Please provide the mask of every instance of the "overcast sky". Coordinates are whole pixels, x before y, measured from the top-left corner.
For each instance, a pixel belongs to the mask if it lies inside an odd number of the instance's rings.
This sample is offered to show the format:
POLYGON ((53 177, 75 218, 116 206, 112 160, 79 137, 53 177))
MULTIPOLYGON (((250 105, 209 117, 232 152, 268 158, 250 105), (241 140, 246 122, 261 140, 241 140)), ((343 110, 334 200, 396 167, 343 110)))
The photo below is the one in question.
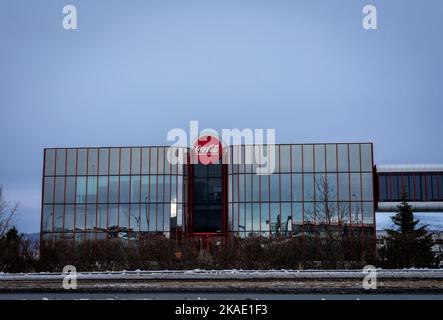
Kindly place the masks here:
POLYGON ((93 0, 39 1, 1 0, 0 5, 0 179, 9 200, 22 202, 17 223, 21 232, 39 232, 43 147, 53 147, 167 144, 166 135, 169 129, 176 127, 187 129, 191 120, 199 120, 201 128, 276 128, 277 143, 334 142, 373 141, 375 162, 381 164, 408 163, 442 163, 443 75, 443 0, 384 1, 332 0, 317 1, 213 0, 103 1, 93 0), (364 30, 361 23, 363 6, 370 3, 378 8, 378 30, 364 30), (78 30, 65 31, 62 26, 62 7, 67 4, 75 5, 78 12, 78 30))

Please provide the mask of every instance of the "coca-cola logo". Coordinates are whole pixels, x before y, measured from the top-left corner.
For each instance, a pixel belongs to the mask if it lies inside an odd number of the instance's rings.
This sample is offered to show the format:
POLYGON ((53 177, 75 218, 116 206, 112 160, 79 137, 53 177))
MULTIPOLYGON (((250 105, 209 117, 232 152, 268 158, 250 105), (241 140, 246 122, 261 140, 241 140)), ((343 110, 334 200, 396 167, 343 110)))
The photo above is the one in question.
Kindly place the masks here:
POLYGON ((209 164, 216 163, 220 160, 222 152, 222 146, 219 140, 213 136, 209 135, 205 136, 199 138, 196 143, 193 149, 194 156, 199 163, 205 164, 209 164))
POLYGON ((204 154, 213 153, 218 154, 219 152, 219 145, 211 144, 213 145, 208 145, 204 146, 198 145, 195 147, 194 151, 199 154, 204 154))

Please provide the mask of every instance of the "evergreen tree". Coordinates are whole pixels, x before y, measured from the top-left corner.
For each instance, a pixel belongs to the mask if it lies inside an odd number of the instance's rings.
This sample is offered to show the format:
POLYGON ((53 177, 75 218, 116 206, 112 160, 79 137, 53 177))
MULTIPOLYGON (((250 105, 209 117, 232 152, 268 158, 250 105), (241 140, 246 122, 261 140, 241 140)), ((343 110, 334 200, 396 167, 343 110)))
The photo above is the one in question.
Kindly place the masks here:
POLYGON ((386 242, 386 247, 382 254, 385 257, 389 267, 399 268, 418 267, 432 267, 435 261, 432 250, 433 242, 432 236, 427 230, 427 225, 417 227, 420 221, 414 219, 414 215, 411 207, 407 202, 407 195, 402 192, 402 202, 398 207, 398 211, 395 216, 391 217, 392 221, 397 228, 391 229, 385 229, 387 233, 386 242))

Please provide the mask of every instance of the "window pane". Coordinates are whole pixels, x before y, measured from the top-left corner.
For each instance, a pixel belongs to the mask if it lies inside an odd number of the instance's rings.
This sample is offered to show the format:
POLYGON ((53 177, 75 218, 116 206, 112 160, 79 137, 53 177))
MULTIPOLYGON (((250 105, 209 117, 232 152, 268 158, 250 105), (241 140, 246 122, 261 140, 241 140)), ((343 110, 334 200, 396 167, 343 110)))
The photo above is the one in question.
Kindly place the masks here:
POLYGON ((88 188, 87 193, 88 193, 87 200, 88 203, 96 203, 97 199, 97 177, 95 176, 89 176, 87 179, 88 188))
POLYGON ((415 191, 415 197, 416 201, 421 201, 423 198, 422 190, 421 189, 421 176, 417 174, 415 174, 414 177, 414 181, 413 183, 415 191))
POLYGON ((262 175, 260 176, 261 182, 261 201, 269 201, 269 189, 270 175, 262 175))
POLYGON ((110 159, 109 170, 111 175, 115 175, 119 174, 119 148, 111 148, 109 152, 110 152, 110 159))
POLYGON ((149 193, 149 176, 142 176, 141 179, 141 202, 146 203, 144 202, 148 202, 149 198, 148 191, 149 193))
POLYGON ((107 175, 108 173, 108 167, 109 153, 109 149, 105 148, 101 148, 100 150, 99 148, 99 174, 102 175, 107 175))
POLYGON ((281 206, 281 233, 283 237, 289 237, 292 230, 291 211, 291 203, 289 202, 287 203, 282 203, 281 206))
POLYGON ((164 168, 165 164, 165 159, 164 148, 159 148, 157 149, 158 155, 158 173, 161 174, 165 172, 164 168))
POLYGON ((97 228, 100 230, 106 230, 107 226, 107 205, 105 204, 99 204, 97 210, 98 208, 98 217, 97 228))
POLYGON ((129 226, 129 217, 130 219, 129 205, 127 204, 120 204, 119 211, 120 209, 120 216, 119 225, 120 229, 123 233, 123 237, 126 238, 127 238, 127 230, 129 226))
POLYGON ((401 192, 406 194, 408 200, 411 199, 410 191, 409 180, 409 175, 407 174, 402 174, 401 179, 401 192))
POLYGON ((379 201, 386 201, 388 197, 387 196, 387 177, 384 175, 380 175, 378 176, 379 188, 379 201))
POLYGON ((77 185, 76 189, 77 201, 78 204, 87 202, 86 201, 86 177, 82 176, 83 177, 77 177, 77 185))
POLYGON ((130 208, 130 218, 129 225, 131 232, 131 238, 135 238, 136 237, 136 233, 133 233, 139 231, 140 224, 139 221, 140 221, 139 216, 139 210, 140 206, 137 204, 132 204, 130 208))
POLYGON ((149 200, 150 202, 154 202, 158 201, 157 183, 158 176, 149 176, 150 180, 149 183, 149 200))
POLYGON ((108 188, 108 176, 98 177, 98 202, 101 203, 105 203, 107 202, 108 188))
POLYGON ((357 172, 355 171, 360 171, 360 162, 359 145, 357 144, 351 144, 349 145, 350 163, 350 167, 351 171, 357 172))
POLYGON ((336 145, 334 144, 328 144, 327 146, 326 144, 326 149, 327 167, 327 171, 329 172, 333 172, 337 171, 337 164, 336 153, 337 155, 336 145))
POLYGON ((363 197, 362 201, 372 201, 373 199, 373 188, 372 177, 372 173, 363 173, 362 175, 362 179, 363 197))
POLYGON ((56 177, 55 192, 55 203, 64 203, 65 185, 65 178, 63 177, 56 177))
POLYGON ((245 201, 251 202, 251 179, 252 175, 250 174, 245 174, 244 177, 245 183, 245 187, 244 191, 245 195, 245 201))
POLYGON ((361 147, 362 171, 372 171, 372 159, 371 144, 362 144, 361 147))
POLYGON ((291 172, 291 161, 290 146, 288 145, 284 145, 280 146, 280 167, 281 165, 280 171, 283 172, 291 172))
POLYGON ((302 189, 303 191, 302 182, 302 174, 293 174, 292 181, 292 188, 293 196, 292 200, 295 201, 302 201, 302 189))
POLYGON ((65 227, 64 231, 67 232, 73 232, 74 230, 74 205, 66 205, 65 210, 65 227))
POLYGON ((281 201, 291 201, 291 175, 289 174, 281 174, 281 201))
POLYGON ((118 224, 118 205, 116 204, 110 204, 109 207, 109 217, 108 230, 114 231, 117 230, 118 224))
POLYGON ((364 218, 364 224, 374 224, 373 204, 372 202, 371 202, 364 202, 363 206, 364 218))
POLYGON ((261 208, 261 228, 262 232, 267 232, 270 230, 270 226, 269 221, 270 221, 269 210, 269 204, 267 203, 262 203, 261 208))
POLYGON ((303 145, 303 166, 304 172, 312 172, 313 170, 313 145, 303 145))
POLYGON ((130 156, 131 149, 129 148, 121 148, 121 155, 120 159, 121 163, 120 166, 121 166, 120 170, 121 170, 120 174, 128 175, 130 173, 131 159, 130 160, 131 154, 130 156))
POLYGON ((77 204, 75 208, 76 225, 76 229, 77 231, 81 230, 84 230, 85 226, 85 205, 81 204, 77 204))
POLYGON ((86 175, 87 159, 87 149, 78 149, 78 155, 77 170, 77 174, 80 175, 86 175))
POLYGON ((295 172, 302 172, 302 158, 301 154, 302 146, 300 145, 292 145, 291 150, 292 148, 292 171, 295 172))
POLYGON ((63 226, 63 217, 64 205, 55 205, 54 208, 54 232, 62 232, 63 226))
POLYGON ((337 191, 338 193, 337 184, 337 174, 335 173, 328 173, 327 176, 327 184, 328 196, 329 200, 337 200, 337 191))
POLYGON ((45 149, 45 175, 47 176, 51 175, 54 175, 55 165, 55 149, 45 149))
POLYGON ((398 176, 396 175, 391 175, 390 178, 389 186, 391 187, 391 200, 397 200, 400 198, 399 195, 398 180, 398 176))
POLYGON ((54 187, 54 177, 45 177, 44 180, 44 203, 53 203, 54 187))
POLYGON ((347 172, 349 171, 348 164, 348 146, 345 144, 339 144, 338 147, 339 172, 347 172))
POLYGON ((64 149, 57 149, 57 153, 56 158, 57 156, 56 167, 56 175, 65 175, 66 154, 66 150, 64 149))
POLYGON ((300 145, 292 145, 292 171, 295 172, 302 172, 302 146, 300 145))
POLYGON ((87 222, 86 229, 87 229, 91 231, 95 228, 96 224, 97 214, 97 209, 96 205, 88 205, 87 207, 87 211, 86 224, 87 222))
POLYGON ((89 149, 88 160, 88 175, 97 175, 98 171, 98 149, 89 149))
POLYGON ((120 203, 129 203, 129 176, 121 176, 120 179, 120 203))
POLYGON ((110 176, 109 179, 109 202, 112 203, 118 203, 118 176, 110 176))
POLYGON ((242 202, 245 201, 245 175, 243 174, 239 174, 237 175, 238 181, 238 201, 242 202))
POLYGON ((252 234, 250 234, 252 230, 252 204, 250 203, 246 203, 245 206, 245 230, 247 231, 247 235, 249 236, 252 234))
POLYGON ((141 231, 148 231, 148 223, 149 217, 148 204, 146 203, 142 203, 140 206, 140 211, 141 209, 140 216, 140 220, 141 228, 140 226, 141 231))
POLYGON ((325 172, 325 145, 316 145, 314 146, 315 154, 315 171, 318 172, 325 172))
POLYGON ((76 171, 76 160, 77 150, 75 149, 67 149, 67 175, 75 175, 76 171))
POLYGON ((76 178, 74 177, 69 176, 67 177, 66 178, 66 203, 70 203, 71 204, 75 203, 75 190, 76 178))
POLYGON ((159 202, 163 202, 165 201, 164 194, 165 196, 164 176, 162 175, 158 175, 157 177, 158 181, 157 190, 157 201, 159 202))
POLYGON ((443 173, 439 173, 439 200, 442 201, 443 201, 443 173))
POLYGON ((239 164, 238 168, 238 172, 240 173, 244 173, 245 171, 245 147, 243 146, 239 146, 239 151, 238 156, 240 157, 239 160, 238 164, 239 164))
POLYGON ((142 162, 141 166, 142 166, 141 170, 142 174, 148 174, 149 172, 149 165, 150 167, 149 158, 150 155, 149 148, 142 148, 142 162))
POLYGON ((351 173, 351 194, 352 198, 351 201, 360 201, 361 199, 361 194, 360 173, 351 173))
POLYGON ((348 173, 339 173, 339 200, 344 201, 349 201, 349 177, 348 173))
POLYGON ((310 173, 306 174, 304 174, 304 200, 307 201, 313 201, 314 199, 314 175, 310 173))
POLYGON ((157 204, 150 203, 149 205, 148 203, 148 212, 149 216, 148 225, 150 231, 154 231, 157 230, 157 204))
POLYGON ((52 232, 52 225, 53 209, 53 205, 44 205, 43 210, 43 232, 52 232))
POLYGON ((279 201, 279 197, 280 193, 279 188, 279 174, 278 174, 275 173, 270 176, 271 181, 270 192, 271 197, 270 201, 279 201))
POLYGON ((260 228, 260 203, 254 203, 252 208, 253 216, 253 226, 254 236, 259 236, 260 228))
POLYGON ((438 176, 435 174, 434 174, 431 176, 430 174, 429 179, 431 180, 432 194, 432 200, 435 201, 439 199, 438 190, 438 176))
POLYGON ((245 163, 244 161, 246 171, 244 172, 250 173, 252 170, 252 166, 253 160, 252 162, 253 156, 253 146, 249 145, 245 146, 245 163))
POLYGON ((282 221, 281 220, 280 205, 277 203, 271 203, 271 236, 275 237, 279 235, 281 231, 281 225, 282 221))
POLYGON ((136 174, 140 174, 140 158, 141 154, 140 152, 140 148, 132 148, 132 163, 131 172, 133 175, 136 174))
POLYGON ((150 160, 150 173, 153 174, 157 173, 158 160, 157 157, 157 148, 151 148, 150 151, 151 151, 150 160))
POLYGON ((131 200, 129 200, 133 203, 141 201, 140 200, 140 176, 132 176, 131 179, 131 200))
POLYGON ((259 201, 260 201, 260 185, 259 180, 260 182, 260 176, 255 174, 252 175, 253 179, 253 197, 252 201, 256 202, 259 201))
POLYGON ((302 203, 294 203, 296 202, 292 203, 293 209, 293 223, 296 224, 302 224, 303 220, 303 216, 302 203))

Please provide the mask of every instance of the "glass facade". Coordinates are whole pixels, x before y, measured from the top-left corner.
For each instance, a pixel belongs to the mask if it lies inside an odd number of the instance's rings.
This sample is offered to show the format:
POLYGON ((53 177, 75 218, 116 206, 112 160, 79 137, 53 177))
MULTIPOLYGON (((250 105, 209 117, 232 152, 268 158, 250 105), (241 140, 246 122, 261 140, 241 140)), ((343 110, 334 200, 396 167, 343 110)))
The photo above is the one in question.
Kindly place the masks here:
POLYGON ((231 159, 228 171, 228 205, 229 233, 235 237, 252 237, 279 238, 309 235, 327 230, 344 233, 350 231, 357 233, 366 230, 373 232, 375 223, 374 216, 372 144, 326 144, 280 145, 275 146, 275 171, 269 175, 256 175, 256 163, 249 164, 242 160, 254 156, 255 150, 260 154, 266 154, 265 146, 232 146, 230 154, 231 159))
MULTIPOLYGON (((348 233, 374 232, 374 207, 372 143, 356 144, 310 144, 276 145, 273 149, 268 146, 252 146, 244 145, 225 147, 222 156, 230 161, 223 164, 171 164, 168 160, 169 147, 60 148, 45 149, 44 163, 41 231, 44 240, 73 239, 78 241, 117 238, 133 240, 149 237, 160 237, 174 239, 191 236, 282 238, 318 234, 330 230, 341 234, 348 233), (275 170, 266 174, 256 174, 258 170, 273 151, 275 170)), ((177 152, 185 159, 189 159, 189 149, 172 148, 170 152, 177 152)))
MULTIPOLYGON (((62 239, 91 240, 112 238, 135 239, 151 236, 170 238, 178 238, 182 236, 186 210, 186 166, 170 164, 167 158, 168 147, 129 147, 127 148, 83 148, 45 149, 44 162, 42 218, 41 227, 43 239, 50 240, 62 239)), ((177 152, 178 148, 170 151, 177 152)))
POLYGON ((407 201, 443 201, 443 172, 390 172, 388 173, 378 173, 378 197, 379 201, 401 201, 402 192, 406 194, 407 201))

